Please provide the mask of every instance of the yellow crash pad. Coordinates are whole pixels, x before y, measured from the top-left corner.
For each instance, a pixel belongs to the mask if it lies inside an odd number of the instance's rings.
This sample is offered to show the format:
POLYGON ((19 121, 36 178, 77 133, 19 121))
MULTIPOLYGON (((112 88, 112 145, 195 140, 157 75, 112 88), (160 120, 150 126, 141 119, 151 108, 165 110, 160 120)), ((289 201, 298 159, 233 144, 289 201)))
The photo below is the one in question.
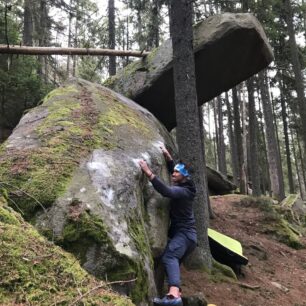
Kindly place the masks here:
POLYGON ((210 228, 208 228, 208 236, 216 242, 229 250, 234 253, 240 256, 247 261, 249 260, 243 255, 242 247, 240 242, 232 238, 214 230, 210 228))

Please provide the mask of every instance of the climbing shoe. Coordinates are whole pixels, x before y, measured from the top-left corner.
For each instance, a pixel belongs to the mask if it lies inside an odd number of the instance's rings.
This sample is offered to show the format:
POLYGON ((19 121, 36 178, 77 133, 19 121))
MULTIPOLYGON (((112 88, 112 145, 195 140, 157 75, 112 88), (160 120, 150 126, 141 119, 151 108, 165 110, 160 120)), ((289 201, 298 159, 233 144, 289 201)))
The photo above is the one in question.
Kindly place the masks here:
POLYGON ((155 298, 153 299, 153 303, 156 305, 163 305, 165 306, 170 305, 177 306, 183 306, 183 303, 181 297, 176 298, 168 295, 164 296, 166 297, 160 298, 155 298))

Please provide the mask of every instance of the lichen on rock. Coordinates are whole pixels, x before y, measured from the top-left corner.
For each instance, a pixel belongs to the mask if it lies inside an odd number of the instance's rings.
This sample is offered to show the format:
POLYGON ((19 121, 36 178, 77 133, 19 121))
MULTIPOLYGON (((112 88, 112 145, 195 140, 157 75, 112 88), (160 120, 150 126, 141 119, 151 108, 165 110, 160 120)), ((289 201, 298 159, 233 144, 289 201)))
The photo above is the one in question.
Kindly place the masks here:
POLYGON ((21 212, 24 217, 38 228, 41 233, 76 256, 84 268, 98 278, 119 281, 133 281, 118 287, 120 292, 130 295, 135 303, 145 303, 155 292, 153 269, 153 258, 161 254, 167 240, 167 201, 153 191, 152 187, 141 172, 138 163, 141 158, 145 158, 157 174, 167 181, 169 178, 160 149, 160 144, 166 144, 174 153, 175 147, 171 137, 163 126, 147 111, 132 101, 106 88, 81 80, 74 80, 63 87, 52 91, 44 100, 43 104, 32 110, 25 115, 13 133, 0 149, 0 179, 8 190, 9 206, 21 212))

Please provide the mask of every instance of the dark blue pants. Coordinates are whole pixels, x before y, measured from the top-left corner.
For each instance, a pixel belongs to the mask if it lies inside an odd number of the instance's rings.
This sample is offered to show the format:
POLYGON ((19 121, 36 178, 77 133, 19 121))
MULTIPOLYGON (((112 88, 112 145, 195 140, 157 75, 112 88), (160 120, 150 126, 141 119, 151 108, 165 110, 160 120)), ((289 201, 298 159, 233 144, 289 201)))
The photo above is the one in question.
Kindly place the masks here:
POLYGON ((194 250, 196 246, 196 242, 193 241, 187 238, 185 234, 181 233, 177 233, 168 243, 164 252, 162 256, 162 262, 165 268, 168 278, 168 285, 173 286, 180 287, 180 264, 184 258, 194 250))

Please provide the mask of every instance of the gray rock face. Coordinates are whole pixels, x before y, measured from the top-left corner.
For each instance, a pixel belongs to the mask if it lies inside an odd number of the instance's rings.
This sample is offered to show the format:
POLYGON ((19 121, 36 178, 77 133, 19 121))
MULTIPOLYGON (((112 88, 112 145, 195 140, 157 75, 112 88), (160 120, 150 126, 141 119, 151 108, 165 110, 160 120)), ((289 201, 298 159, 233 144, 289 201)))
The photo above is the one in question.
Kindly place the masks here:
POLYGON ((91 273, 105 280, 123 280, 138 279, 120 288, 121 291, 130 295, 136 304, 144 305, 156 291, 153 272, 153 258, 159 255, 166 245, 168 222, 168 201, 155 192, 152 186, 142 173, 138 164, 139 159, 146 159, 156 174, 169 183, 169 177, 159 145, 165 144, 175 152, 175 147, 167 130, 146 110, 132 101, 101 86, 79 80, 52 92, 47 96, 43 104, 26 114, 11 136, 3 145, 0 152, 0 179, 17 187, 19 191, 14 193, 14 201, 27 218, 32 220, 40 230, 79 258, 83 267, 91 273))
MULTIPOLYGON (((252 14, 233 14, 228 13, 212 16, 194 26, 194 39, 195 61, 198 101, 200 105, 245 80, 263 69, 273 60, 273 53, 261 25, 252 14)), ((132 63, 114 77, 106 81, 105 85, 129 97, 150 111, 170 130, 176 126, 174 98, 172 59, 172 47, 171 40, 167 40, 163 45, 142 60, 132 63)))
POLYGON ((219 172, 207 166, 206 168, 207 172, 207 178, 210 195, 222 195, 231 193, 231 191, 235 190, 237 187, 223 175, 219 172))

